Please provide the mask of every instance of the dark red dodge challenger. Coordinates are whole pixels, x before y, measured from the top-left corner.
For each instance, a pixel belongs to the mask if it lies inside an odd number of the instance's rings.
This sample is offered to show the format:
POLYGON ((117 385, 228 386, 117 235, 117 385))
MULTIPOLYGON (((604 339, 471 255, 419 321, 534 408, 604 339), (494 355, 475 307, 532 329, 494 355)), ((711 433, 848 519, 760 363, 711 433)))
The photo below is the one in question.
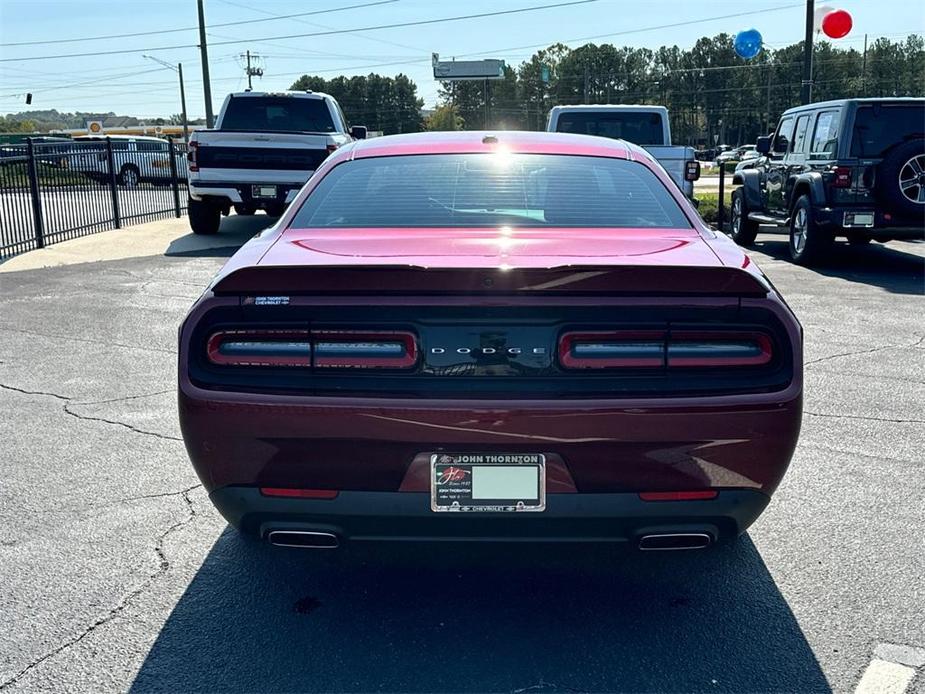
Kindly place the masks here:
POLYGON ((247 243, 228 263, 187 316, 179 338, 179 414, 188 453, 214 504, 233 525, 282 546, 328 547, 359 540, 598 541, 630 543, 643 549, 699 548, 743 532, 765 508, 789 464, 800 431, 802 392, 802 328, 771 284, 736 244, 708 228, 658 164, 643 150, 627 143, 578 135, 470 132, 405 135, 355 142, 336 151, 317 171, 279 222, 247 243))

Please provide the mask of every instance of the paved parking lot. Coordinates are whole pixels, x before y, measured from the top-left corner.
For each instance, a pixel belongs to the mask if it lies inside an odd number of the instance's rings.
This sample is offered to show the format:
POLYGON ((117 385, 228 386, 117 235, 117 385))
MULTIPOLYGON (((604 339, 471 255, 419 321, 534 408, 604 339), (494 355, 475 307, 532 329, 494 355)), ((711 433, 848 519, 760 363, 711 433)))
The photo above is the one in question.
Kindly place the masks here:
MULTIPOLYGON (((806 408, 803 434, 791 470, 767 512, 739 543, 700 553, 644 554, 558 547, 508 548, 393 546, 327 554, 277 549, 237 537, 210 506, 187 460, 175 417, 176 330, 179 320, 232 249, 204 248, 118 260, 0 273, 0 615, 0 691, 459 691, 562 692, 587 691, 854 691, 862 677, 877 692, 892 675, 902 684, 917 672, 907 691, 925 691, 922 657, 925 644, 925 319, 925 244, 898 243, 861 249, 840 247, 828 266, 810 271, 786 262, 786 237, 762 234, 753 254, 792 305, 806 328, 806 408)), ((267 218, 228 221, 258 227, 267 218)))

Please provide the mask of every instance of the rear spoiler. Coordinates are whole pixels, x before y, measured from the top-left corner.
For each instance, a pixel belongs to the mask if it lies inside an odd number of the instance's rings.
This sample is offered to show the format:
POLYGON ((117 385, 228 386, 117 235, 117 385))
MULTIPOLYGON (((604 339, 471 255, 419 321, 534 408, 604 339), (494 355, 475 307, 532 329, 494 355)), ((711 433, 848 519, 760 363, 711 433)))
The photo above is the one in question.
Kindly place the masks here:
POLYGON ((502 269, 494 268, 426 268, 411 266, 255 266, 238 269, 218 279, 211 289, 217 295, 349 295, 370 294, 409 295, 416 294, 439 295, 482 294, 559 295, 578 294, 670 296, 711 296, 724 295, 765 297, 772 288, 762 277, 740 269, 724 267, 660 266, 628 266, 502 269))

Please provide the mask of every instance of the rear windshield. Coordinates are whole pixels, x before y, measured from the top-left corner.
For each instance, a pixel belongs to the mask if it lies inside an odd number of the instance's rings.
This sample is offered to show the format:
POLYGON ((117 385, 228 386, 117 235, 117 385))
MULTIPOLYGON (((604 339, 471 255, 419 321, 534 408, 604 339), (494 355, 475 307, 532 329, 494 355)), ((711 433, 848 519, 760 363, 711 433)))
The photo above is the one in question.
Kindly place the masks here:
POLYGON ((583 134, 605 137, 613 139, 622 139, 641 146, 650 145, 664 145, 663 123, 661 113, 629 112, 615 113, 597 112, 565 112, 560 114, 557 122, 556 131, 561 132, 583 134))
POLYGON ((296 228, 405 227, 492 227, 500 225, 516 227, 686 228, 692 226, 663 183, 642 163, 610 158, 552 155, 495 153, 487 154, 446 154, 364 158, 339 164, 322 179, 296 215, 291 225, 296 228))
POLYGON ((851 156, 860 157, 881 157, 892 147, 910 139, 925 137, 925 104, 903 105, 867 105, 859 107, 856 113, 851 146, 851 156))
POLYGON ((228 104, 220 128, 224 130, 270 131, 323 132, 335 132, 335 127, 326 103, 322 99, 286 97, 232 97, 228 104))

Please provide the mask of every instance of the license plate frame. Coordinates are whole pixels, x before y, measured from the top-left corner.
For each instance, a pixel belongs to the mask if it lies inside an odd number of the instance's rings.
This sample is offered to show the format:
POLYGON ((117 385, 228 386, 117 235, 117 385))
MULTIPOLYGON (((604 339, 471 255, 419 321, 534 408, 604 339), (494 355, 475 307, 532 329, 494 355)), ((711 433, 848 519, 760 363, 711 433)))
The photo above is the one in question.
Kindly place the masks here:
POLYGON ((252 197, 262 199, 275 199, 278 195, 278 187, 275 185, 252 185, 252 197))
POLYGON ((847 228, 872 228, 875 224, 875 212, 844 212, 843 226, 847 228))
POLYGON ((435 512, 479 513, 544 512, 546 507, 546 455, 533 453, 438 453, 432 455, 430 461, 430 476, 431 510, 435 512))

